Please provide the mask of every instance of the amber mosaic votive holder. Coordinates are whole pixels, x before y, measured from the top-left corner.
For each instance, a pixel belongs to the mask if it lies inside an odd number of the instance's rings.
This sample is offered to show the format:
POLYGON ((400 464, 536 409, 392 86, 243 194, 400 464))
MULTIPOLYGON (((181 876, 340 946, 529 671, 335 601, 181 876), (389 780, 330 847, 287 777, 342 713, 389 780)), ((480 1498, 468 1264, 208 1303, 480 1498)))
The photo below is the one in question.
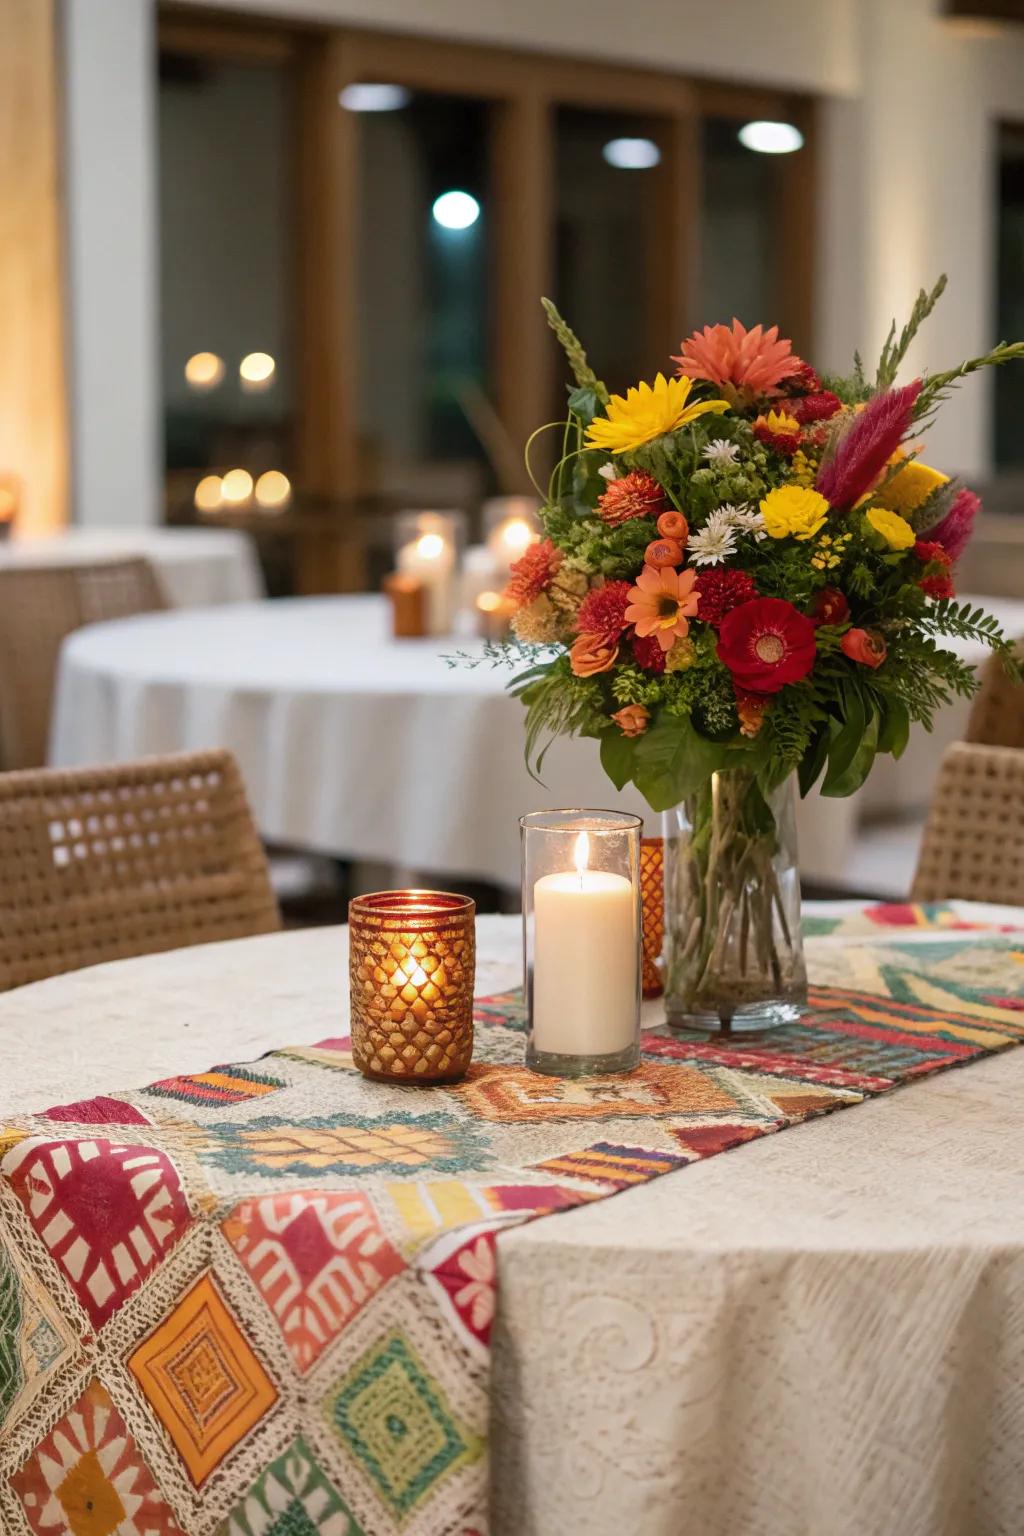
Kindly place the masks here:
POLYGON ((642 837, 640 848, 640 877, 642 916, 642 994, 644 998, 656 998, 664 993, 662 962, 664 940, 664 840, 660 837, 642 837))
POLYGON ((388 1082, 437 1083, 461 1078, 470 1064, 473 1047, 473 998, 475 975, 475 902, 464 896, 431 891, 378 892, 356 898, 349 905, 351 1029, 353 1063, 367 1077, 388 1082))

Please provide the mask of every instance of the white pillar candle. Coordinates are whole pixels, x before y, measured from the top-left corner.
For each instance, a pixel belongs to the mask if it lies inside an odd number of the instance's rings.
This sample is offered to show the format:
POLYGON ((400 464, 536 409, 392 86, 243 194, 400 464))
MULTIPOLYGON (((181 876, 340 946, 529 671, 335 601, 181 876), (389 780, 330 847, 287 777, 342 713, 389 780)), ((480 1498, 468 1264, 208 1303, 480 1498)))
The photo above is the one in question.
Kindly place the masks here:
POLYGON ((587 869, 590 842, 585 832, 577 839, 576 870, 543 875, 534 885, 533 1050, 538 1053, 600 1057, 628 1050, 636 1036, 639 942, 635 893, 631 882, 621 874, 587 869))
POLYGON ((453 577, 455 558, 453 546, 440 534, 427 532, 400 548, 397 555, 397 568, 403 574, 417 577, 424 585, 426 596, 428 628, 432 635, 446 634, 450 631, 452 620, 453 577))
POLYGON ((518 560, 532 543, 536 542, 539 536, 535 529, 524 516, 513 515, 506 518, 495 527, 489 537, 487 546, 494 559, 507 576, 513 563, 518 560))

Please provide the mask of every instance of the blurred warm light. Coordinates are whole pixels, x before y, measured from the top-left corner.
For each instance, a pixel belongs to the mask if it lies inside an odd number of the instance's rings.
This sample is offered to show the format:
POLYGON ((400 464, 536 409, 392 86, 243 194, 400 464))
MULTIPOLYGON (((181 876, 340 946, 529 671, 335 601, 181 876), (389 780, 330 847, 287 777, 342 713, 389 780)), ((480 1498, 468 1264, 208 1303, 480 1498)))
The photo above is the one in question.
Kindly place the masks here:
POLYGON ((489 614, 497 612, 503 605, 503 598, 499 593, 492 591, 483 591, 476 600, 476 606, 482 613, 489 614))
POLYGON ((199 481, 194 492, 194 507, 201 512, 214 512, 221 506, 223 493, 223 485, 220 475, 207 475, 199 481))
POLYGON ((225 373, 224 360, 214 353, 205 351, 196 353, 189 357, 185 365, 184 374, 186 381, 191 388, 198 391, 211 390, 221 383, 225 373))
POLYGON ((268 470, 259 476, 255 485, 255 498, 258 505, 266 510, 280 510, 287 504, 291 496, 291 484, 285 473, 275 470, 268 470))
POLYGON ((251 498, 254 486, 252 476, 247 470, 240 468, 233 468, 226 473, 221 484, 221 493, 223 501, 231 505, 241 505, 251 498))
POLYGON ((347 110, 355 112, 385 112, 399 110, 407 106, 412 96, 409 90, 399 84, 362 82, 350 84, 340 91, 338 98, 340 105, 347 110))
POLYGON ((534 530, 524 518, 512 517, 499 527, 497 531, 504 552, 509 559, 518 558, 538 537, 534 530))
POLYGON ((252 352, 243 358, 239 366, 239 373, 243 387, 252 390, 264 389, 269 387, 276 371, 276 360, 269 354, 262 352, 252 352))
POLYGON ((757 120, 746 123, 738 132, 738 138, 745 147, 755 152, 771 154, 782 154, 791 153, 800 149, 804 143, 803 135, 797 127, 789 123, 764 120, 757 120))
POLYGON ((421 536, 416 543, 416 551, 421 558, 427 560, 434 560, 439 558, 445 549, 445 542, 442 536, 436 533, 429 533, 421 536))
POLYGON ((5 524, 13 521, 16 515, 18 506, 18 496, 12 485, 0 482, 0 522, 5 524))
POLYGON ((661 159, 661 153, 656 143, 648 138, 621 137, 612 140, 605 144, 602 150, 603 159, 614 168, 634 170, 647 169, 658 165, 661 159))
POLYGON ((443 228, 453 230, 461 230, 471 227, 480 217, 480 205, 477 199, 467 192, 459 190, 450 190, 439 195, 432 205, 432 214, 435 221, 443 228))

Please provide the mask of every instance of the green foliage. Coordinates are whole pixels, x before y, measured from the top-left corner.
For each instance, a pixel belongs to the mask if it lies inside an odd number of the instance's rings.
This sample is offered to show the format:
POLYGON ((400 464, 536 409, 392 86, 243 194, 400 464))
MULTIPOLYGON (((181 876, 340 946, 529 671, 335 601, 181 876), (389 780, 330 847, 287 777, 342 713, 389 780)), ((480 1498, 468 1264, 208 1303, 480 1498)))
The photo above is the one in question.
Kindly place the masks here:
POLYGON ((942 274, 930 292, 920 290, 908 321, 897 340, 895 336, 895 320, 893 321, 879 361, 875 384, 876 392, 888 389, 894 384, 899 368, 922 323, 928 318, 947 286, 947 274, 942 274))

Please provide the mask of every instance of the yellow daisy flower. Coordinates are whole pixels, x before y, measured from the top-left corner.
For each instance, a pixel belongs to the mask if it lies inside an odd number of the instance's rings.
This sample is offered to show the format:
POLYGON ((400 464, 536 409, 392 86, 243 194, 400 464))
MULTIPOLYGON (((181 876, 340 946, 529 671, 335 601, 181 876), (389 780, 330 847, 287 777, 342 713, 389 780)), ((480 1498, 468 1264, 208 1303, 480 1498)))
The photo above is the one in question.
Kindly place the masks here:
POLYGON ((829 508, 827 499, 814 489, 797 485, 789 485, 772 490, 759 504, 766 532, 773 538, 793 537, 801 542, 811 539, 824 525, 829 508))
POLYGON ((916 539, 915 531, 904 518, 893 512, 881 507, 872 507, 866 514, 866 519, 873 529, 881 535, 892 550, 903 550, 913 546, 916 539))
POLYGON ((941 472, 917 460, 910 460, 877 493, 876 499, 882 507, 903 515, 913 513, 937 488, 948 483, 949 477, 941 472))
POLYGON ((693 380, 684 376, 668 380, 659 372, 652 386, 644 382, 628 390, 626 397, 612 394, 604 417, 596 417, 587 429, 587 447, 600 448, 612 455, 626 452, 676 429, 706 413, 721 413, 730 410, 728 402, 720 399, 700 401, 686 405, 693 386, 693 380))

